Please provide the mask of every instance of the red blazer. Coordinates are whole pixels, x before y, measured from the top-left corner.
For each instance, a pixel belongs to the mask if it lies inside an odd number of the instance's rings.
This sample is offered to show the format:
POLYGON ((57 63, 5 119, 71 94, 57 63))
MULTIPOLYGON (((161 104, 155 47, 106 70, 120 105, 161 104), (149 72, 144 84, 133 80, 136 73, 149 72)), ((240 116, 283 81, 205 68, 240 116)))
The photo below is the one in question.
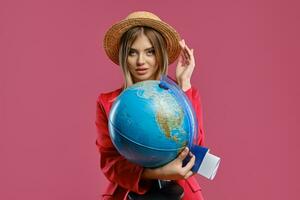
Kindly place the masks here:
MULTIPOLYGON (((120 200, 125 199, 129 191, 133 191, 142 194, 146 192, 151 186, 151 181, 141 179, 141 175, 143 171, 143 167, 128 161, 122 156, 118 152, 111 141, 108 128, 108 117, 112 104, 121 92, 123 88, 120 88, 114 91, 100 94, 97 99, 96 121, 95 122, 98 134, 96 144, 100 153, 100 167, 104 174, 110 182, 105 192, 102 196, 102 199, 111 199, 120 200)), ((190 100, 196 112, 198 123, 198 144, 203 145, 204 143, 204 136, 201 105, 200 96, 198 90, 193 87, 188 90, 185 93, 190 100)), ((202 200, 203 199, 200 186, 194 176, 192 176, 186 180, 181 180, 177 181, 184 189, 184 199, 202 200)))

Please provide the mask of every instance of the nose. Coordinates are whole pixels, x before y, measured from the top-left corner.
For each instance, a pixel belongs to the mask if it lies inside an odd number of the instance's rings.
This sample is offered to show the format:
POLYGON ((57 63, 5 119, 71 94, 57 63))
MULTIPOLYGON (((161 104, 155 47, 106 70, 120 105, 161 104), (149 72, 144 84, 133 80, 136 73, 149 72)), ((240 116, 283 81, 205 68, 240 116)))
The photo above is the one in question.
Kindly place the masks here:
POLYGON ((143 54, 139 54, 137 61, 137 65, 140 66, 144 64, 144 58, 143 54))

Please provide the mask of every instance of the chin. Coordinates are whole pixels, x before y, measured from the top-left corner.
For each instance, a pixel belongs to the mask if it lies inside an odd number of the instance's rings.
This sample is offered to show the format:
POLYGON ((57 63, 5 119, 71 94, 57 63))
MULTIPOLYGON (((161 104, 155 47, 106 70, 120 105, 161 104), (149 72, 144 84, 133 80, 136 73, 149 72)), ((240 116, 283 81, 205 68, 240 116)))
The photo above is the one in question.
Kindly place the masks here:
POLYGON ((151 76, 147 75, 143 75, 141 76, 142 75, 135 77, 136 82, 142 81, 151 80, 151 76))

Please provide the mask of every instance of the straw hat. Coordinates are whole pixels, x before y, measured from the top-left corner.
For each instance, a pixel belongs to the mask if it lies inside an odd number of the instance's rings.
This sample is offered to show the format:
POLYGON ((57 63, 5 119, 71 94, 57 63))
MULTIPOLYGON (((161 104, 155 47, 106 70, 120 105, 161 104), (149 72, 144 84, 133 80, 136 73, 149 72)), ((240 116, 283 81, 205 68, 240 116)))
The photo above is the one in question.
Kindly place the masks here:
POLYGON ((159 17, 154 14, 150 12, 144 11, 137 11, 132 13, 131 13, 124 19, 111 26, 106 33, 104 37, 104 44, 103 44, 105 51, 108 56, 115 64, 119 65, 119 52, 120 40, 123 34, 128 30, 133 27, 138 26, 145 26, 150 27, 156 30, 161 33, 166 42, 168 57, 169 64, 173 63, 176 60, 180 53, 181 49, 180 44, 179 46, 180 37, 176 30, 167 23, 162 21, 159 17))

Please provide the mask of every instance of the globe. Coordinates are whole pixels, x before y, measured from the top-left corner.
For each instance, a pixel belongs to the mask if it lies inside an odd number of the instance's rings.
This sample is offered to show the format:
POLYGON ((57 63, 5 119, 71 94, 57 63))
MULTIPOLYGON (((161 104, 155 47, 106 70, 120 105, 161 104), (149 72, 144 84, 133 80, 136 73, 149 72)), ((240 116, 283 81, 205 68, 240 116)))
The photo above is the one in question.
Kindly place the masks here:
POLYGON ((108 123, 110 136, 114 145, 120 154, 130 161, 139 165, 152 168, 161 166, 173 160, 186 146, 190 147, 197 136, 197 125, 194 110, 184 93, 168 76, 164 76, 159 80, 149 80, 136 83, 122 91, 113 104, 109 115, 109 119, 108 123))

